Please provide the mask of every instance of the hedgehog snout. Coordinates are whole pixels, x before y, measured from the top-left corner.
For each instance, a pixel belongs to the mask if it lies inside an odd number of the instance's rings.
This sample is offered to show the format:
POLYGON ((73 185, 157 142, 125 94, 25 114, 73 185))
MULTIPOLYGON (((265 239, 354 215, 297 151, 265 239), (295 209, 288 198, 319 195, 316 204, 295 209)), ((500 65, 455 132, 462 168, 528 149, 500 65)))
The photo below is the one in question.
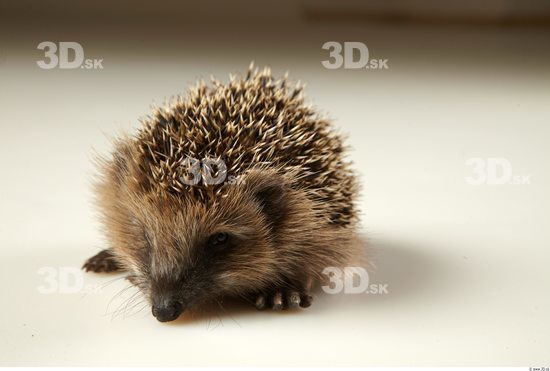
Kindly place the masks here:
POLYGON ((173 321, 178 318, 181 313, 185 310, 185 304, 181 300, 177 300, 172 298, 163 298, 161 299, 154 299, 152 306, 152 314, 156 317, 158 321, 163 322, 173 321))

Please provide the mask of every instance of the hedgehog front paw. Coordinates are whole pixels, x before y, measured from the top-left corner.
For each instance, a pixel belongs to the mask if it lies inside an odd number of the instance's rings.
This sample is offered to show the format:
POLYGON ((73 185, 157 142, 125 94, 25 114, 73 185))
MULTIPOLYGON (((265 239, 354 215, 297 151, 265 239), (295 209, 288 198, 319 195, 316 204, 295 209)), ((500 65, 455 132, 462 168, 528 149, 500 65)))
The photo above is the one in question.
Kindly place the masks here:
POLYGON ((114 255, 107 249, 106 249, 93 256, 86 261, 82 267, 86 272, 90 271, 98 273, 103 272, 112 272, 116 271, 121 270, 121 267, 115 259, 114 255))
POLYGON ((313 298, 308 291, 301 292, 290 289, 278 289, 268 294, 261 294, 256 297, 255 304, 256 308, 259 310, 270 308, 276 311, 287 309, 291 309, 299 307, 306 308, 310 306, 313 300, 313 298))

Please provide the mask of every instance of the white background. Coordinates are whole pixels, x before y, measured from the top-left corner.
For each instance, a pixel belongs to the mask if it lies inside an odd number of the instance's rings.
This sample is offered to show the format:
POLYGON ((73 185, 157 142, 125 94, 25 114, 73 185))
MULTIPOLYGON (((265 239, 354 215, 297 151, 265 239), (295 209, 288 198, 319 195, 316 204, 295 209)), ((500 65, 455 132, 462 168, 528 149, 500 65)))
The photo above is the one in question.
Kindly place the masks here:
POLYGON ((100 26, 76 22, 53 31, 45 25, 31 29, 13 27, 14 36, 4 33, 0 69, 0 170, 0 365, 353 365, 509 365, 550 365, 550 248, 549 185, 550 55, 547 29, 363 26, 355 24, 293 26, 293 30, 248 29, 186 32, 165 24, 153 31, 145 22, 128 31, 112 22, 100 26), (338 130, 349 135, 350 156, 361 175, 363 232, 370 238, 371 282, 388 284, 389 295, 316 295, 314 305, 307 310, 281 313, 261 312, 238 303, 227 303, 224 311, 215 309, 194 318, 187 316, 167 325, 156 322, 147 306, 131 316, 122 309, 133 290, 116 295, 128 285, 119 275, 84 274, 84 286, 100 285, 100 292, 42 294, 38 289, 48 285, 39 268, 79 267, 86 258, 105 247, 91 203, 90 182, 94 172, 91 162, 95 152, 107 153, 110 135, 135 128, 151 106, 181 92, 197 78, 214 74, 224 80, 230 72, 243 72, 251 60, 306 82, 309 101, 332 118, 338 130), (320 64, 328 55, 320 46, 328 40, 366 42, 373 58, 388 58, 388 71, 327 70, 320 64), (34 61, 44 58, 35 45, 44 40, 81 42, 88 58, 103 58, 104 70, 40 70, 34 61), (470 185, 464 178, 473 175, 467 159, 495 157, 510 161, 514 175, 529 175, 530 185, 470 185))

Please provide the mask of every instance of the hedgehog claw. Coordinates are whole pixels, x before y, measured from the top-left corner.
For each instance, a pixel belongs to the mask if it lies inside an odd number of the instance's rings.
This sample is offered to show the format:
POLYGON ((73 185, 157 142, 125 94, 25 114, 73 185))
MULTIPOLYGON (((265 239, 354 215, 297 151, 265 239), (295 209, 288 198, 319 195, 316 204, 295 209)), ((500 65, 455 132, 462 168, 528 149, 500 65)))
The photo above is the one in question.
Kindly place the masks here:
POLYGON ((287 302, 288 308, 296 308, 299 306, 301 302, 301 298, 299 293, 295 291, 291 291, 288 295, 287 298, 287 302))
POLYGON ((310 295, 308 294, 304 294, 300 296, 300 304, 299 302, 300 307, 305 308, 311 306, 313 299, 314 298, 310 295))
POLYGON ((263 295, 259 295, 256 299, 255 305, 258 310, 261 310, 265 308, 266 306, 266 297, 263 295))
POLYGON ((283 297, 281 291, 277 291, 274 295, 272 299, 272 309, 276 311, 282 310, 283 308, 283 297))
POLYGON ((108 250, 103 250, 98 253, 87 260, 82 267, 86 272, 92 271, 97 273, 106 272, 112 272, 117 271, 122 269, 115 259, 112 253, 108 250))

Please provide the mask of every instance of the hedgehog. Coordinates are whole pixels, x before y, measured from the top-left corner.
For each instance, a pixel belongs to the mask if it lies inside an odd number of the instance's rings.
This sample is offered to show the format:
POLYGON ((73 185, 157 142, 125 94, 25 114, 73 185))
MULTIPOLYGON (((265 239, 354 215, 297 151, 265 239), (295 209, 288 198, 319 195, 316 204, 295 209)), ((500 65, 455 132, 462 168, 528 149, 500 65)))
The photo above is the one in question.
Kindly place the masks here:
POLYGON ((312 304, 312 287, 323 280, 325 267, 344 267, 360 253, 357 235, 358 213, 356 203, 358 184, 341 135, 335 131, 330 121, 306 103, 301 83, 289 83, 288 75, 275 79, 269 68, 259 69, 251 66, 244 75, 230 75, 229 81, 224 83, 212 77, 210 84, 200 81, 183 96, 176 96, 147 116, 133 135, 123 134, 114 139, 111 156, 98 158, 98 174, 94 190, 108 247, 87 260, 82 267, 85 271, 102 272, 124 271, 127 279, 141 291, 150 304, 154 317, 161 322, 174 321, 184 312, 224 297, 243 298, 260 309, 306 308, 312 304))

